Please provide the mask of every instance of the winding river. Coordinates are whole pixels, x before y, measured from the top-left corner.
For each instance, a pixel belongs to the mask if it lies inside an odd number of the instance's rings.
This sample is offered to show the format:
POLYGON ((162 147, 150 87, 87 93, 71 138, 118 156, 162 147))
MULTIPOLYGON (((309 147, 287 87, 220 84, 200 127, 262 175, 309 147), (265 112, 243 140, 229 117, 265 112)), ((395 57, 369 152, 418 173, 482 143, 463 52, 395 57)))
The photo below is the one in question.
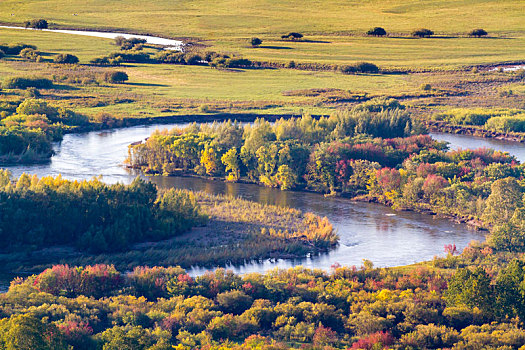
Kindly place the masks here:
MULTIPOLYGON (((237 184, 182 177, 147 177, 161 187, 185 188, 205 191, 209 193, 233 195, 259 202, 293 207, 305 211, 310 211, 329 218, 337 230, 341 238, 339 247, 327 254, 302 259, 255 262, 229 267, 237 272, 260 272, 277 267, 289 267, 301 264, 306 267, 328 269, 335 263, 343 265, 359 265, 365 258, 370 260, 377 266, 397 266, 431 259, 436 255, 441 255, 445 244, 454 243, 461 250, 472 240, 484 240, 484 234, 469 229, 464 225, 426 215, 410 212, 396 212, 387 207, 365 203, 354 203, 344 198, 328 198, 314 193, 283 191, 247 184, 237 184)), ((86 133, 65 135, 62 142, 55 144, 56 153, 48 163, 36 165, 8 167, 15 177, 25 172, 42 176, 59 174, 68 179, 86 179, 101 175, 104 181, 110 183, 120 182, 129 183, 136 175, 121 165, 127 154, 127 148, 130 143, 146 138, 156 129, 180 127, 185 124, 155 124, 104 131, 95 131, 86 133)), ((513 153, 520 161, 525 161, 525 148, 521 144, 467 136, 435 133, 434 138, 449 142, 451 148, 466 148, 489 147, 513 153)), ((196 267, 190 270, 193 275, 202 273, 203 269, 196 267)), ((4 280, 4 288, 7 279, 13 276, 6 276, 4 280)))

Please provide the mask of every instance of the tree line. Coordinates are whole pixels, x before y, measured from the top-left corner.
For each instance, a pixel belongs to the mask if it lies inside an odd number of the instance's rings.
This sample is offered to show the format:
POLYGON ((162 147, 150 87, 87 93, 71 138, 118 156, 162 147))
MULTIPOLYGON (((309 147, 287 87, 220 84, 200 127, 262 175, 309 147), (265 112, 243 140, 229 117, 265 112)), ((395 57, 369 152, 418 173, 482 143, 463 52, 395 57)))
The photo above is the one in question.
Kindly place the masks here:
POLYGON ((25 174, 13 181, 8 171, 0 170, 0 230, 4 242, 2 249, 9 251, 30 247, 35 249, 56 245, 73 245, 82 250, 98 253, 124 250, 130 245, 137 242, 162 240, 179 234, 194 226, 202 224, 206 219, 201 213, 193 193, 174 190, 158 193, 156 186, 138 178, 129 185, 107 185, 96 179, 81 182, 65 180, 60 177, 47 177, 39 178, 25 174))

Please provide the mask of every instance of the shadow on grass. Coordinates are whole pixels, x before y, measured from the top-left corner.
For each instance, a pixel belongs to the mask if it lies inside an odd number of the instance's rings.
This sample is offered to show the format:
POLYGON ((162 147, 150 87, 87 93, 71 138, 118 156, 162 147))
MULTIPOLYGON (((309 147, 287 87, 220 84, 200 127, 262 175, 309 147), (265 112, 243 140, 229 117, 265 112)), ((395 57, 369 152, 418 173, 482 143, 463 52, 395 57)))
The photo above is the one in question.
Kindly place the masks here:
POLYGON ((293 49, 291 47, 281 46, 272 46, 269 45, 265 46, 259 46, 259 48, 267 49, 284 50, 289 50, 293 49))

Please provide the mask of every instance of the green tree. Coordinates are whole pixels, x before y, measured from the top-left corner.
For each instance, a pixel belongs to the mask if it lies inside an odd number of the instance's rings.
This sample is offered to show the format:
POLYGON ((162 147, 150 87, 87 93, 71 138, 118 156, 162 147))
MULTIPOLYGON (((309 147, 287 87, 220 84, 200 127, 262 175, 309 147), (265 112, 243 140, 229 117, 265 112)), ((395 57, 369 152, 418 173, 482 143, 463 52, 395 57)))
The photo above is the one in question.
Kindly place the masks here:
POLYGON ((483 268, 479 267, 472 271, 467 268, 461 269, 450 279, 447 290, 445 293, 445 298, 448 306, 466 306, 472 308, 477 307, 484 311, 489 312, 493 309, 494 303, 494 297, 490 278, 483 268))
POLYGON ((285 164, 279 166, 276 174, 275 177, 276 180, 282 190, 286 190, 290 189, 294 187, 296 182, 296 176, 289 166, 285 164))
POLYGON ((522 195, 521 186, 515 178, 509 177, 503 179, 499 179, 493 182, 491 186, 491 193, 486 202, 486 207, 483 214, 483 219, 490 223, 499 224, 507 223, 511 218, 514 213, 515 209, 522 206, 522 195))
POLYGON ((252 46, 253 47, 257 47, 261 45, 262 44, 262 40, 259 38, 256 37, 252 38, 250 42, 252 46))

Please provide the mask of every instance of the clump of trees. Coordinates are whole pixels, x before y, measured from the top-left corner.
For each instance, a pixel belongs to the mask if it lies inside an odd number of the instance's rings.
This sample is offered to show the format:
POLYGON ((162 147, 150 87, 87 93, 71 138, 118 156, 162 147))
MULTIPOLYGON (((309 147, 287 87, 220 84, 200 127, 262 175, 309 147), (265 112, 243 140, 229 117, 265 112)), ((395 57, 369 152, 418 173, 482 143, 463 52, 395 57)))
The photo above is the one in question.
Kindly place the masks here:
POLYGON ((122 250, 134 243, 147 240, 155 241, 172 237, 202 223, 204 219, 192 193, 175 190, 158 193, 155 186, 138 178, 130 185, 107 185, 96 179, 88 181, 74 182, 59 178, 45 177, 40 179, 23 173, 13 184, 9 172, 1 171, 0 204, 2 208, 0 215, 0 227, 8 250, 21 246, 29 246, 40 248, 52 245, 74 245, 80 249, 99 253, 122 250))
POLYGON ((483 29, 475 29, 468 33, 469 36, 479 37, 478 38, 483 36, 487 36, 489 34, 483 29))
POLYGON ((28 343, 55 349, 80 348, 131 349, 166 349, 174 347, 181 350, 221 348, 227 350, 242 349, 283 350, 301 348, 311 350, 406 348, 428 349, 451 348, 475 349, 480 347, 518 349, 525 341, 523 291, 524 263, 513 259, 508 265, 489 274, 482 269, 461 269, 454 274, 426 267, 400 270, 365 267, 335 267, 331 273, 299 267, 260 274, 239 275, 220 269, 192 278, 183 269, 176 267, 139 267, 128 273, 121 273, 111 265, 77 266, 57 265, 29 278, 15 280, 0 300, 0 346, 18 348, 28 343))
POLYGON ((385 29, 381 27, 375 27, 367 31, 367 35, 372 36, 383 36, 387 35, 387 33, 385 29))
POLYGON ((34 19, 25 22, 25 26, 26 28, 41 29, 46 29, 48 28, 48 24, 47 20, 43 19, 34 19))
POLYGON ((127 39, 125 37, 121 36, 117 36, 115 39, 115 44, 121 48, 123 50, 132 50, 130 49, 140 50, 142 49, 142 45, 146 43, 146 39, 142 39, 134 37, 127 39))
POLYGON ((20 51, 20 56, 30 61, 37 62, 41 62, 43 59, 39 52, 37 50, 27 47, 29 48, 25 48, 20 51))
POLYGON ((31 87, 41 89, 50 89, 53 87, 53 83, 50 79, 37 77, 15 77, 6 79, 2 85, 4 88, 11 89, 26 89, 31 87))
POLYGON ((54 63, 65 64, 77 64, 79 61, 78 57, 71 54, 60 54, 56 56, 55 56, 53 60, 54 63))
POLYGON ((253 48, 254 47, 258 47, 262 44, 262 40, 259 38, 255 37, 250 40, 250 43, 253 48))
POLYGON ((419 28, 421 29, 417 29, 412 32, 412 36, 417 37, 423 38, 424 37, 429 37, 435 34, 434 33, 432 30, 424 28, 419 28))
POLYGON ((129 78, 126 72, 120 71, 108 71, 110 72, 105 72, 104 76, 104 80, 109 83, 122 83, 128 80, 129 78))
POLYGON ((378 73, 379 69, 375 64, 367 62, 360 62, 353 65, 348 65, 340 66, 339 69, 343 74, 362 73, 378 73))
POLYGON ((7 55, 19 55, 22 50, 26 48, 30 48, 36 51, 37 47, 35 47, 37 46, 20 43, 16 44, 1 44, 0 46, 0 50, 4 52, 7 55))
POLYGON ((295 32, 290 32, 290 33, 282 35, 281 37, 282 39, 297 40, 302 39, 304 37, 303 34, 295 32))

